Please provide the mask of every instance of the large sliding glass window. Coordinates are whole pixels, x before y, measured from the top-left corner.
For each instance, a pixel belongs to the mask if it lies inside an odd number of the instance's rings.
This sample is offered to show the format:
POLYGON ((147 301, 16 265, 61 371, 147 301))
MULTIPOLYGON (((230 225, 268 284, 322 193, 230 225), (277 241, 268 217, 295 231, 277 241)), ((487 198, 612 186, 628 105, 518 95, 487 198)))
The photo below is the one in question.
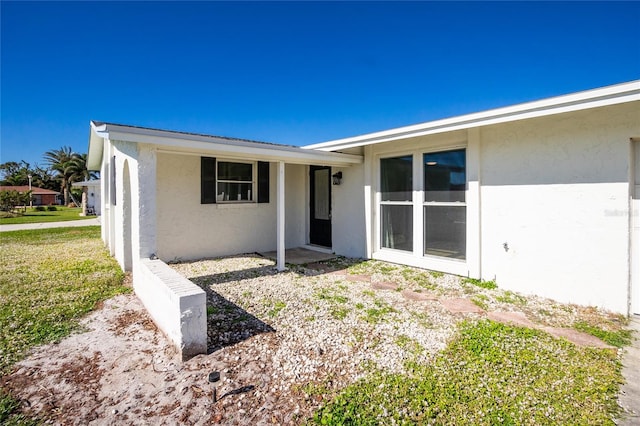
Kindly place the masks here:
POLYGON ((466 153, 464 149, 445 151, 446 152, 428 153, 423 155, 424 179, 424 204, 423 208, 424 232, 424 254, 429 255, 446 257, 464 260, 466 256, 466 201, 465 197, 466 183, 466 153))
POLYGON ((407 251, 413 251, 413 205, 412 200, 413 182, 412 175, 413 171, 412 156, 407 156, 381 159, 381 200, 380 204, 381 232, 381 247, 407 251))

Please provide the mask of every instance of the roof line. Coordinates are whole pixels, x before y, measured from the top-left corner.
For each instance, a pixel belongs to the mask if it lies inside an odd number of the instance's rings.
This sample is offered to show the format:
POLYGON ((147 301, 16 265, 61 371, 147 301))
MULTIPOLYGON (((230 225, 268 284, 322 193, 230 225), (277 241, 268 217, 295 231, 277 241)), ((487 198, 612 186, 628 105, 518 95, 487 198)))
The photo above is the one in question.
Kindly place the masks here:
POLYGON ((640 100, 640 80, 633 81, 575 93, 473 113, 375 132, 304 146, 303 149, 316 149, 329 151, 373 144, 411 137, 426 135, 512 121, 614 104, 640 100))
POLYGON ((179 134, 187 136, 196 136, 208 138, 212 138, 230 141, 248 142, 250 143, 271 145, 278 146, 283 146, 296 147, 293 145, 288 145, 270 142, 252 140, 250 139, 238 138, 223 136, 192 132, 162 129, 150 127, 107 122, 92 120, 91 122, 97 127, 102 127, 107 128, 116 126, 122 128, 126 128, 134 130, 137 129, 143 131, 149 131, 174 134, 179 134))
POLYGON ((170 149, 174 153, 191 153, 227 155, 237 158, 243 158, 264 159, 270 161, 284 161, 289 163, 346 166, 362 163, 363 158, 359 155, 320 151, 306 150, 296 146, 283 145, 199 134, 121 125, 95 121, 90 121, 89 151, 87 165, 90 170, 99 170, 102 164, 103 148, 103 141, 107 139, 147 144, 170 149))

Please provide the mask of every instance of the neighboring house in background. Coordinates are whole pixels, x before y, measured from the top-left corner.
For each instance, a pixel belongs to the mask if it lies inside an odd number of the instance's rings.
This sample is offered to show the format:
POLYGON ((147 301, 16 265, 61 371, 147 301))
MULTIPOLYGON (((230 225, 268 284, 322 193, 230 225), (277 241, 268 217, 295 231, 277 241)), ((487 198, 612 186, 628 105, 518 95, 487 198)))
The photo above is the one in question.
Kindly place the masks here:
POLYGON ((83 211, 80 215, 94 215, 92 214, 101 215, 101 183, 99 179, 94 180, 76 182, 72 183, 72 187, 82 188, 84 193, 86 193, 86 204, 83 205, 83 211))
MULTIPOLYGON (((59 197, 60 193, 52 190, 40 188, 34 186, 33 185, 31 189, 32 193, 33 206, 50 205, 55 205, 60 204, 60 199, 59 197)), ((24 185, 20 186, 0 186, 0 191, 17 191, 20 193, 25 193, 30 190, 28 185, 24 185)))
POLYGON ((501 288, 549 297, 565 302, 603 307, 623 314, 640 313, 640 205, 640 80, 578 93, 298 148, 204 135, 92 122, 87 167, 102 172, 102 237, 123 268, 134 271, 134 288, 163 330, 189 355, 206 349, 206 315, 202 290, 176 277, 163 262, 277 249, 279 270, 285 269, 284 248, 321 246, 343 256, 372 258, 496 282, 501 288))

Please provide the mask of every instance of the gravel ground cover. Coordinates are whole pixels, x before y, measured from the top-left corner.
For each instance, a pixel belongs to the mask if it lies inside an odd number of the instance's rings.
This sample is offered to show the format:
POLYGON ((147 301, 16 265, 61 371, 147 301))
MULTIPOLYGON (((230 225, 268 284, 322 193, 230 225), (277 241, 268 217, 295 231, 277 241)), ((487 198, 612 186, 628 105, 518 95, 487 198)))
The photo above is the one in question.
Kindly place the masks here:
MULTIPOLYGON (((309 417, 321 404, 330 400, 342 389, 373 371, 403 374, 408 365, 428 365, 445 346, 462 320, 483 318, 485 311, 519 313, 540 326, 573 328, 578 324, 590 324, 618 333, 627 322, 623 317, 595 309, 557 303, 548 299, 524 296, 498 289, 491 283, 484 283, 445 274, 373 261, 363 262, 341 258, 331 262, 300 266, 290 265, 286 273, 276 273, 271 260, 249 255, 172 265, 176 270, 207 290, 209 310, 209 342, 211 351, 230 347, 239 342, 251 341, 258 368, 265 372, 260 380, 254 382, 255 390, 251 397, 256 421, 262 419, 259 410, 272 409, 283 402, 289 407, 289 413, 284 409, 282 419, 294 423, 309 417), (459 312, 448 302, 471 301, 476 309, 463 309, 459 312), (279 403, 272 399, 277 394, 279 403)), ((231 378, 242 371, 251 360, 246 359, 227 372, 231 378)))
POLYGON ((172 264, 173 268, 206 290, 210 352, 180 364, 173 348, 151 322, 135 295, 123 295, 105 302, 104 308, 91 314, 81 322, 86 331, 55 344, 40 347, 1 381, 20 400, 24 410, 54 424, 284 424, 304 424, 346 389, 359 392, 353 385, 381 372, 400 377, 415 375, 416 367, 432 365, 454 339, 462 322, 487 318, 487 310, 528 321, 543 326, 589 329, 624 337, 625 318, 595 309, 557 303, 551 300, 512 293, 483 282, 381 262, 344 259, 300 266, 288 265, 288 271, 277 273, 272 261, 252 254, 172 264), (218 401, 214 403, 207 377, 212 370, 222 372, 217 387, 218 401))
MULTIPOLYGON (((261 371, 253 382, 233 383, 236 387, 253 386, 250 404, 259 423, 261 417, 260 410, 277 410, 278 404, 285 404, 282 421, 296 423, 310 416, 321 402, 373 369, 383 369, 390 372, 403 372, 407 359, 426 364, 438 351, 443 349, 454 330, 457 317, 434 300, 418 302, 406 299, 399 290, 375 290, 368 279, 363 280, 355 261, 341 259, 337 262, 303 266, 290 265, 287 272, 276 274, 272 260, 250 255, 171 265, 176 270, 207 290, 209 321, 209 350, 215 353, 221 349, 232 350, 239 343, 251 342, 242 353, 235 355, 239 365, 224 372, 230 384, 237 375, 246 376, 247 369, 261 371)), ((443 287, 455 286, 459 278, 441 274, 437 279, 443 287)), ((377 271, 372 278, 377 282, 385 282, 386 275, 377 271)))

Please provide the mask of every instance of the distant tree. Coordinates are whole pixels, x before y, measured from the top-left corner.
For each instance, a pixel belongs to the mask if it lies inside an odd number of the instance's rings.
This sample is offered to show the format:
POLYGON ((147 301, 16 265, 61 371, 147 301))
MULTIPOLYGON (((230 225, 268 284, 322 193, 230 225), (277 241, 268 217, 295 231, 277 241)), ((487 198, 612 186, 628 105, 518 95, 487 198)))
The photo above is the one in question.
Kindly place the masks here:
POLYGON ((59 149, 45 152, 43 156, 45 162, 53 172, 55 177, 59 182, 60 190, 63 194, 65 206, 69 204, 69 195, 70 187, 77 170, 77 163, 73 161, 79 156, 72 151, 71 147, 64 146, 59 149))
POLYGON ((41 167, 36 164, 31 170, 32 178, 32 185, 36 187, 53 190, 58 190, 60 186, 51 169, 47 168, 41 167))
POLYGON ((3 176, 0 180, 0 184, 5 185, 13 186, 28 185, 29 181, 28 177, 32 171, 29 163, 22 161, 20 163, 16 162, 8 162, 0 164, 0 174, 3 176))
POLYGON ((11 212, 15 210, 17 206, 21 206, 25 207, 29 204, 31 197, 31 191, 27 191, 23 193, 19 193, 18 191, 14 190, 5 190, 0 192, 0 210, 8 212, 11 212))

